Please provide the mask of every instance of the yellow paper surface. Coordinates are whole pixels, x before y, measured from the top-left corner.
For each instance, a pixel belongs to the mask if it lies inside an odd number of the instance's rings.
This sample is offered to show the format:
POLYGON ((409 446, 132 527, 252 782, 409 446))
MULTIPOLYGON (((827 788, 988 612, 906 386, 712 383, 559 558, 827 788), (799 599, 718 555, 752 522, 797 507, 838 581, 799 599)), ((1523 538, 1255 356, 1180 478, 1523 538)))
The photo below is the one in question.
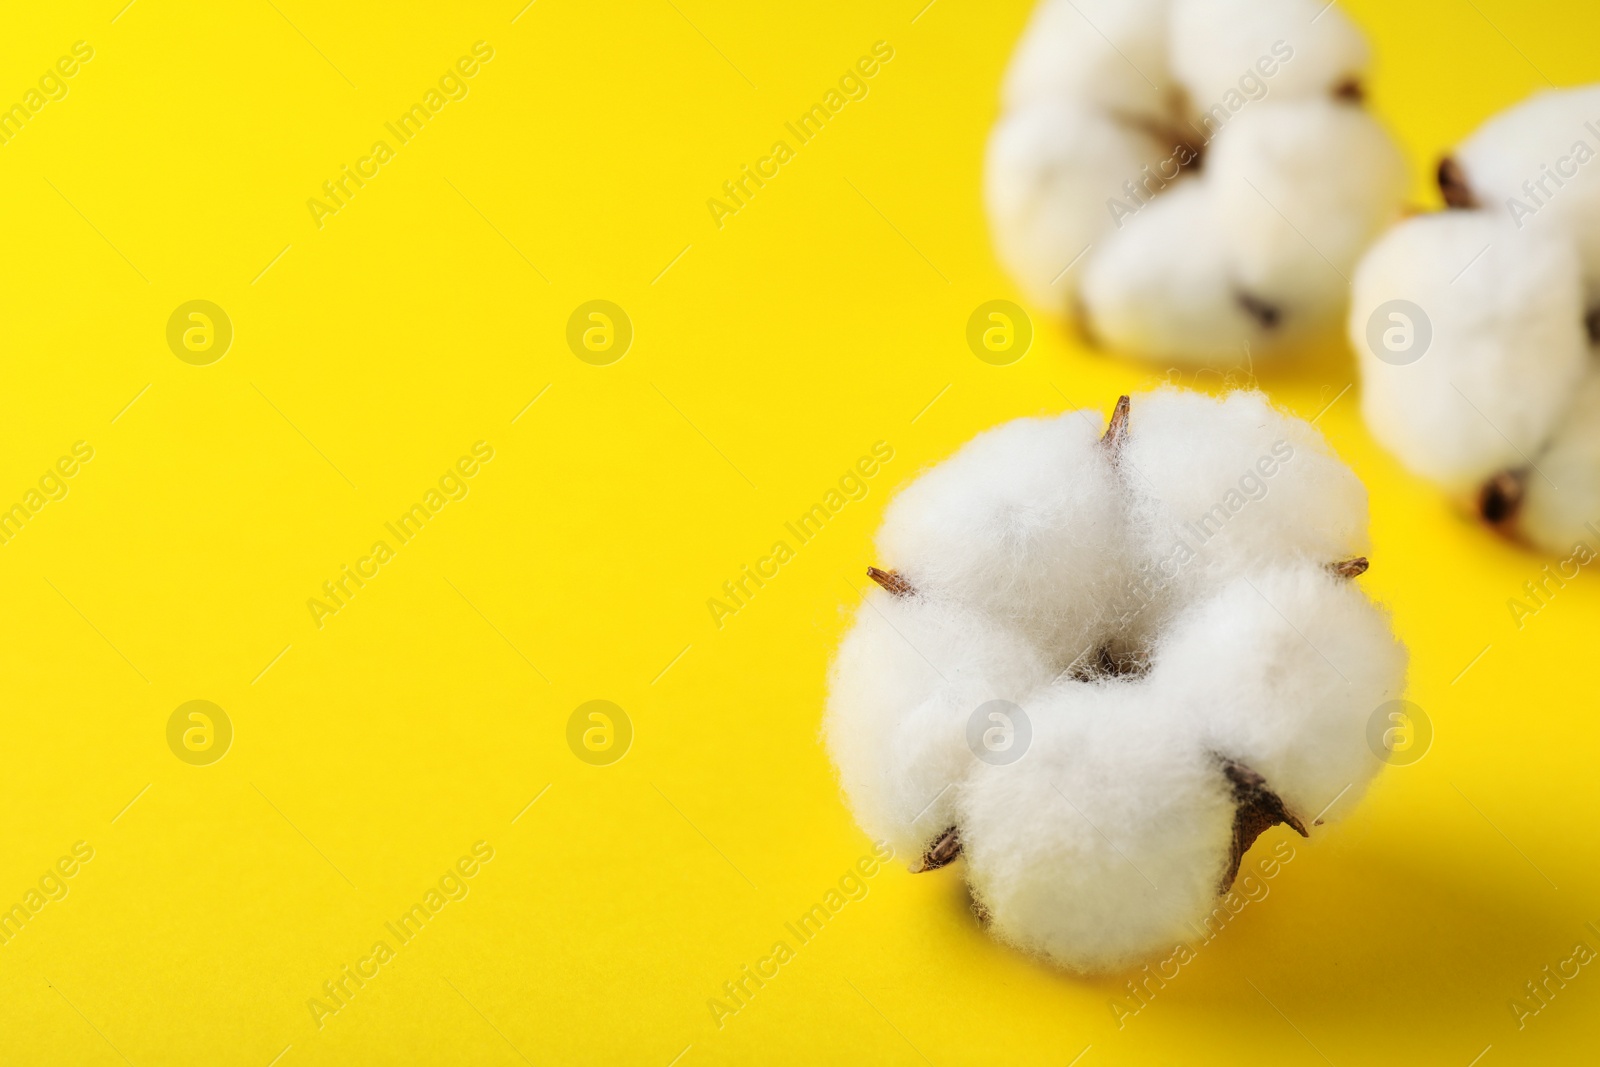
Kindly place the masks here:
MULTIPOLYGON (((1337 351, 1298 370, 1256 370, 1277 401, 1318 424, 1371 489, 1375 549, 1364 587, 1389 607, 1413 657, 1409 692, 1436 730, 1425 759, 1387 771, 1354 817, 1305 843, 1278 828, 1251 855, 1291 841, 1295 855, 1236 918, 1133 1014, 1122 975, 1085 981, 1029 960, 984 936, 966 910, 958 869, 917 877, 890 863, 803 944, 788 929, 873 849, 843 806, 818 737, 826 665, 864 581, 872 532, 893 489, 982 429, 1014 417, 1111 402, 1169 377, 1162 368, 1091 354, 1044 318, 1024 359, 1000 368, 974 358, 964 331, 980 303, 1019 298, 992 258, 980 207, 980 162, 1000 75, 1028 9, 957 1, 770 5, 678 0, 351 4, 77 0, 8 11, 0 41, 0 102, 43 101, 0 146, 6 253, 0 260, 0 503, 27 516, 0 547, 4 700, 0 904, 24 907, 0 948, 0 1060, 16 1064, 979 1063, 1581 1063, 1593 1058, 1600 980, 1587 965, 1520 1021, 1509 1003, 1600 935, 1594 718, 1600 578, 1587 567, 1518 624, 1507 604, 1548 562, 1477 529, 1378 449, 1359 421, 1351 360, 1337 351), (879 443, 893 456, 806 544, 785 531, 879 443), (788 129, 877 47, 866 89, 804 143, 788 129), (733 614, 707 608, 781 541, 794 552, 733 614), (709 1005, 782 941, 793 955, 731 1014, 709 1005), (633 336, 609 364, 618 316, 569 323, 575 309, 601 299, 622 310, 633 336), (769 175, 734 213, 707 208, 748 167, 769 175), (433 891, 440 906, 405 942, 390 929, 433 891), (633 735, 620 762, 584 762, 585 741, 615 744, 633 735), (432 91, 440 103, 419 128, 391 129, 432 91), (389 529, 420 503, 428 518, 403 539, 389 529), (622 709, 601 719, 568 720, 595 699, 622 709)), ((1437 205, 1429 174, 1439 152, 1533 89, 1595 79, 1600 13, 1580 2, 1352 0, 1377 52, 1371 103, 1405 145, 1419 205, 1437 205)))

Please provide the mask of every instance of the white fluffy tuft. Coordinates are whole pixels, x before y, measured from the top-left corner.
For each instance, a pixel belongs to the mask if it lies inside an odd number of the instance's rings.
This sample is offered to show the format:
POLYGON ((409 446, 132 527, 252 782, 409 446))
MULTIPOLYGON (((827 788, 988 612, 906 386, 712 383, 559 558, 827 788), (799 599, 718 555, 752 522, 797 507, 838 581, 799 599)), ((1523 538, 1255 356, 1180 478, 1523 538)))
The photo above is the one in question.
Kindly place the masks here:
POLYGON ((1186 603, 1253 567, 1281 563, 1323 564, 1364 555, 1369 550, 1367 494, 1362 484, 1309 423, 1276 411, 1259 392, 1235 392, 1222 399, 1168 388, 1140 399, 1140 433, 1131 437, 1124 455, 1132 533, 1142 541, 1142 556, 1158 561, 1157 574, 1175 570, 1175 577, 1162 583, 1163 603, 1145 622, 1153 627, 1167 618, 1167 606, 1186 603))
POLYGON ((1241 113, 1214 146, 1205 181, 1216 190, 1216 212, 1229 226, 1233 276, 1238 286, 1262 302, 1283 310, 1279 343, 1318 333, 1338 324, 1348 299, 1347 280, 1363 250, 1395 217, 1408 183, 1402 154, 1375 120, 1357 107, 1323 98, 1304 100, 1266 100, 1241 113))
POLYGON ((1106 451, 1098 444, 1104 418, 1098 412, 1080 411, 1045 419, 1020 419, 983 433, 901 492, 888 507, 877 541, 878 550, 917 590, 972 606, 1019 630, 1054 658, 1069 662, 1094 636, 1110 591, 1126 583, 1132 570, 1125 540, 1124 498, 1106 451), (1096 568, 1083 567, 1085 558, 1098 561, 1096 568))
POLYGON ((1354 279, 1348 334, 1361 364, 1363 413, 1371 432, 1411 470, 1454 491, 1469 491, 1499 471, 1520 467, 1544 446, 1588 363, 1578 260, 1570 243, 1548 233, 1518 232, 1503 218, 1477 211, 1449 211, 1407 220, 1387 233, 1363 260, 1354 279), (1374 316, 1402 331, 1407 323, 1380 313, 1385 304, 1405 300, 1422 311, 1398 310, 1414 330, 1426 319, 1432 338, 1420 357, 1399 364, 1381 357, 1385 345, 1371 346, 1368 335, 1374 316))
POLYGON ((1244 361, 1247 352, 1268 342, 1265 333, 1243 307, 1229 269, 1225 233, 1209 187, 1191 179, 1156 199, 1111 234, 1083 267, 1080 313, 1085 331, 1106 346, 1194 364, 1231 364, 1244 361))
POLYGON ((1590 125, 1600 119, 1600 85, 1573 89, 1544 91, 1490 119, 1452 154, 1479 206, 1523 228, 1544 230, 1574 238, 1583 263, 1588 296, 1592 302, 1600 301, 1600 166, 1590 125), (1584 152, 1573 151, 1582 141, 1584 152))
POLYGON ((1536 469, 1523 473, 1524 495, 1516 521, 1519 532, 1533 543, 1553 552, 1567 554, 1582 541, 1592 552, 1600 525, 1600 373, 1592 369, 1585 377, 1546 449, 1535 459, 1536 469))
POLYGON ((1339 8, 1318 0, 1172 0, 1171 65, 1200 113, 1219 103, 1226 106, 1241 93, 1240 76, 1254 69, 1262 59, 1277 60, 1277 71, 1266 81, 1271 95, 1285 98, 1325 95, 1362 76, 1369 60, 1369 49, 1361 33, 1339 8))
POLYGON ((1217 898, 1231 837, 1233 802, 1215 759, 1208 754, 1197 731, 1156 698, 1148 683, 1138 682, 1116 687, 1069 683, 1043 690, 1028 702, 1036 733, 1024 763, 1001 767, 976 765, 962 792, 962 824, 972 894, 989 910, 995 932, 1009 942, 1077 969, 1098 970, 1130 963, 1144 952, 1170 946, 1193 935, 1187 924, 1208 912, 1217 898))
POLYGON ((1401 696, 1406 654, 1391 632, 1387 617, 1353 585, 1318 568, 1285 566, 1239 577, 1210 598, 1193 605, 1167 632, 1151 683, 1202 730, 1207 748, 1228 753, 1264 776, 1292 810, 1330 820, 1348 812, 1383 765, 1367 746, 1366 722, 1374 708, 1401 696), (1223 667, 1248 648, 1253 668, 1243 672, 1223 667))
POLYGON ((1043 101, 1075 102, 1121 116, 1159 122, 1168 110, 1175 87, 1168 72, 1166 22, 1167 0, 1043 0, 1033 13, 1004 78, 1001 96, 1005 110, 1019 109, 1043 101))
POLYGON ((1121 193, 1121 184, 1161 157, 1161 143, 1144 131, 1118 123, 1101 113, 1071 103, 1043 100, 1008 116, 994 128, 988 146, 984 196, 996 253, 1032 302, 1063 313, 1069 309, 1080 269, 1068 270, 1076 259, 1115 227, 1105 201, 1121 193))

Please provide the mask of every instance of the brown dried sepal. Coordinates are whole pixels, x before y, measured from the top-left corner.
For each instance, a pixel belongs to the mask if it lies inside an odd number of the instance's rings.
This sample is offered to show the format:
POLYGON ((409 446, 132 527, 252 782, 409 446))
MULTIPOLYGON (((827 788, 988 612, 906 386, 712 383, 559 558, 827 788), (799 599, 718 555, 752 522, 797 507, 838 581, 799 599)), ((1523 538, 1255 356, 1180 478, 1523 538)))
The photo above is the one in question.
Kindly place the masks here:
POLYGON ((1478 514, 1486 524, 1496 529, 1505 530, 1510 528, 1519 513, 1526 491, 1526 475, 1521 471, 1502 471, 1494 476, 1480 489, 1477 505, 1478 514))
POLYGON ((1365 89, 1359 79, 1352 77, 1338 84, 1333 90, 1333 96, 1339 100, 1360 104, 1365 101, 1365 89))
POLYGON ((1243 310, 1263 329, 1270 331, 1275 329, 1282 323, 1283 313, 1281 308, 1248 292, 1240 291, 1235 296, 1236 303, 1243 310))
POLYGON ((921 873, 939 869, 953 862, 961 853, 962 848, 957 827, 951 827, 942 833, 929 847, 917 863, 911 869, 911 873, 921 873))
POLYGON ((1353 579, 1365 573, 1370 567, 1370 561, 1365 556, 1358 556, 1328 565, 1328 570, 1337 577, 1345 579, 1353 579))
POLYGON ((868 577, 877 584, 891 594, 897 597, 908 597, 914 594, 914 588, 903 577, 893 570, 884 571, 876 567, 868 566, 867 571, 868 577))
POLYGON ((1118 400, 1109 419, 1107 428, 1100 441, 1101 445, 1114 459, 1119 456, 1129 434, 1130 397, 1122 394, 1118 400))
POLYGON ((1437 180, 1443 199, 1449 207, 1457 209, 1472 209, 1480 206, 1476 196, 1468 183, 1464 170, 1452 157, 1447 156, 1440 160, 1437 172, 1437 180))
POLYGON ((1309 836, 1304 824, 1287 810, 1280 797, 1268 787, 1265 778, 1242 763, 1223 759, 1223 772, 1231 784, 1235 808, 1230 857, 1226 872, 1219 886, 1219 892, 1227 893, 1238 874, 1244 855, 1260 834, 1278 824, 1287 824, 1303 837, 1309 836))

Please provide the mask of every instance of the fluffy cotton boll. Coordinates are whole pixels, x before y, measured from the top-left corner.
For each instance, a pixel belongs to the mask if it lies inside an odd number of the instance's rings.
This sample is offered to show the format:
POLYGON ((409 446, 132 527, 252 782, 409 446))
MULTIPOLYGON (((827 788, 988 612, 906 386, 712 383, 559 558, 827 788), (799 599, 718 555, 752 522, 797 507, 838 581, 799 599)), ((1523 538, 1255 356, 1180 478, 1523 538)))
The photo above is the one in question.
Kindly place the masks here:
POLYGON ((1213 204, 1225 223, 1233 278, 1273 322, 1272 329, 1300 338, 1338 326, 1348 301, 1348 278, 1365 247, 1398 216, 1408 183, 1404 158, 1382 127, 1363 110, 1347 102, 1318 98, 1301 100, 1267 100, 1244 111, 1216 136, 1208 156, 1204 181, 1213 188, 1213 204))
POLYGON ((1592 543, 1596 536, 1591 526, 1600 527, 1600 372, 1591 371, 1582 383, 1549 446, 1535 459, 1536 468, 1521 473, 1524 495, 1511 522, 1512 530, 1529 542, 1552 553, 1569 554, 1578 542, 1592 543))
POLYGON ((977 707, 993 699, 1019 701, 1056 672, 1035 653, 1032 642, 976 612, 930 596, 898 598, 871 587, 832 665, 824 730, 829 751, 840 772, 841 783, 862 827, 876 839, 887 840, 899 854, 918 857, 933 836, 954 822, 954 791, 945 788, 965 775, 974 758, 965 740, 966 719, 977 707))
POLYGON ((1018 762, 1003 766, 982 766, 962 792, 961 831, 973 894, 989 912, 994 932, 1007 941, 1077 970, 1105 970, 1190 939, 1215 901, 1228 856, 1235 807, 1217 760, 1200 745, 1195 731, 1182 717, 1168 714, 1142 682, 1108 686, 1064 682, 1024 704, 1034 730, 1030 748, 1018 762))
POLYGON ((1176 90, 1170 76, 1167 54, 1167 0, 1045 0, 1035 9, 1002 82, 1002 107, 1009 112, 1041 101, 1072 102, 1102 109, 1111 114, 1155 125, 1169 122, 1176 90))
POLYGON ((1276 411, 1262 394, 1240 391, 1219 399, 1192 392, 1167 388, 1139 398, 1137 420, 1120 458, 1132 500, 1130 518, 1141 556, 1160 562, 1155 569, 1162 597, 1138 622, 1138 631, 1146 634, 1167 620, 1163 604, 1175 604, 1234 580, 1238 574, 1263 565, 1301 561, 1320 567, 1366 553, 1368 506, 1365 487, 1308 422, 1276 411))
POLYGON ((871 591, 833 665, 825 736, 862 828, 914 859, 913 870, 934 870, 962 859, 978 910, 1000 937, 1075 969, 1102 970, 1172 946, 1205 920, 1257 833, 1281 822, 1301 831, 1343 787, 1352 802, 1378 762, 1365 743, 1368 717, 1401 689, 1405 655, 1344 568, 1337 578, 1327 567, 1364 544, 1365 494, 1308 425, 1274 412, 1258 394, 1221 399, 1164 391, 1120 402, 1107 425, 1091 412, 1017 421, 984 435, 919 478, 891 503, 879 543, 882 591, 871 591), (1212 497, 1223 501, 1217 529, 1197 539, 1206 557, 1153 595, 1153 610, 1126 610, 1133 581, 1148 574, 1190 513, 1212 497), (1095 653, 1067 664, 1059 635, 1069 626, 1089 639, 1095 653))
POLYGON ((1369 61, 1369 49, 1362 34, 1339 8, 1317 0, 1172 0, 1170 50, 1172 67, 1179 81, 1187 87, 1192 105, 1201 120, 1219 106, 1232 113, 1257 105, 1251 101, 1267 95, 1278 98, 1324 95, 1360 77, 1369 61))
POLYGON ((1082 652, 1098 631, 1109 592, 1125 581, 1129 571, 1123 514, 1123 492, 1106 450, 1098 444, 1105 416, 1085 410, 1045 419, 1019 419, 984 433, 900 492, 890 503, 878 539, 879 558, 902 575, 917 591, 957 600, 1015 626, 1064 665, 1082 652))
POLYGON ((1109 348, 1191 364, 1239 363, 1252 348, 1270 340, 1240 299, 1242 293, 1230 276, 1224 223, 1204 182, 1189 180, 1161 193, 1107 235, 1085 260, 1080 293, 1080 315, 1085 331, 1109 348))
POLYGON ((1168 629, 1155 655, 1149 683, 1201 726, 1206 748, 1246 765, 1264 777, 1288 808, 1309 826, 1317 817, 1332 820, 1351 808, 1384 764, 1368 747, 1366 726, 1374 711, 1403 693, 1407 662, 1406 649, 1392 636, 1388 619, 1352 581, 1331 575, 1322 566, 1304 563, 1244 574, 1210 598, 1196 603, 1168 629), (1240 653, 1248 654, 1250 669, 1238 669, 1240 653))
POLYGON ((1124 195, 1124 183, 1140 180, 1145 167, 1159 164, 1164 156, 1162 143, 1149 134, 1075 103, 1042 101, 1004 117, 991 134, 986 157, 984 199, 998 257, 1032 302, 1062 312, 1069 310, 1080 269, 1066 269, 1115 225, 1107 201, 1124 195))
POLYGON ((1544 91, 1489 120, 1451 155, 1468 196, 1487 211, 1502 213, 1520 229, 1539 228, 1572 235, 1580 247, 1591 305, 1600 301, 1600 138, 1600 85, 1576 89, 1544 91))
POLYGON ((1579 266, 1572 243, 1549 234, 1516 229, 1498 213, 1449 211, 1410 219, 1389 231, 1365 256, 1355 275, 1348 328, 1361 367, 1363 415, 1374 436, 1412 471, 1456 491, 1471 492, 1499 471, 1520 467, 1540 450, 1563 413, 1588 361, 1579 266))

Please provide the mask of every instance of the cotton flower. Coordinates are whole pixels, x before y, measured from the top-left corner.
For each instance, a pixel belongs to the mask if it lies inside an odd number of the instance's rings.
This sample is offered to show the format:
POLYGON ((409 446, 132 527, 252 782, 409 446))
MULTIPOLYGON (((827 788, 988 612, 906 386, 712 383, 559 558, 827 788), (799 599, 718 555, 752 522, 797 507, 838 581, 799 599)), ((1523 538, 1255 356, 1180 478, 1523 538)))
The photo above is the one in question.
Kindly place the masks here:
POLYGON ((1383 236, 1368 252, 1355 273, 1348 329, 1362 368, 1362 411, 1373 434, 1407 466, 1496 528, 1548 551, 1567 552, 1600 518, 1600 385, 1591 352, 1600 294, 1600 163, 1593 162, 1600 137, 1600 87, 1542 93, 1492 119, 1444 160, 1438 169, 1441 191, 1452 210, 1408 219, 1383 236))
POLYGON ((1195 363, 1228 363, 1280 351, 1336 326, 1345 309, 1348 273, 1366 244, 1395 216, 1406 184, 1404 161, 1386 134, 1360 107, 1360 79, 1369 57, 1364 38, 1340 11, 1311 0, 1042 0, 1019 44, 1002 86, 1002 115, 991 137, 985 168, 985 201, 997 254, 1030 301, 1073 318, 1092 341, 1139 354, 1195 363))
POLYGON ((963 857, 974 904, 997 937, 1077 970, 1112 968, 1186 939, 1232 883, 1245 849, 1264 829, 1282 822, 1302 833, 1349 810, 1382 764, 1366 746, 1366 724, 1373 711, 1402 692, 1406 656, 1380 612, 1352 580, 1366 567, 1366 499, 1363 487, 1308 424, 1273 410, 1258 393, 1236 393, 1222 399, 1165 389, 1119 404, 1107 429, 1094 411, 1012 422, 981 435, 897 494, 886 512, 873 580, 832 665, 825 733, 845 794, 863 828, 930 871, 963 857))

